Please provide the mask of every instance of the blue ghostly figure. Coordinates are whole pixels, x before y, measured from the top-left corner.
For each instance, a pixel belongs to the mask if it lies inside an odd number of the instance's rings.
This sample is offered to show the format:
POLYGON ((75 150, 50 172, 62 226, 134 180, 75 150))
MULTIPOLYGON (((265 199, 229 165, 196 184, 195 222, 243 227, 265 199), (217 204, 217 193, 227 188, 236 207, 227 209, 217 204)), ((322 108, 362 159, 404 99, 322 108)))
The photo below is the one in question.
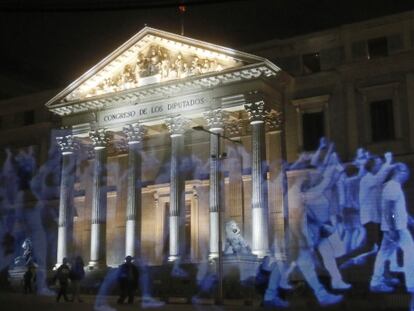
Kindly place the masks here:
POLYGON ((405 197, 401 186, 409 179, 409 169, 404 163, 396 163, 390 173, 390 180, 384 184, 382 191, 381 202, 381 228, 383 235, 380 248, 377 254, 374 267, 374 272, 370 284, 371 291, 378 292, 392 292, 394 289, 384 276, 384 272, 385 262, 390 259, 399 247, 403 253, 403 271, 405 275, 405 284, 408 292, 414 293, 414 267, 412 263, 414 262, 414 244, 413 239, 407 227, 409 218, 407 211, 405 197))
MULTIPOLYGON (((289 211, 291 215, 297 221, 290 222, 289 229, 288 262, 273 265, 268 287, 265 293, 264 300, 264 305, 276 307, 286 306, 286 302, 280 299, 277 290, 280 287, 285 286, 289 287, 288 281, 290 273, 297 267, 303 275, 305 280, 312 289, 318 301, 322 306, 331 305, 339 302, 343 299, 343 295, 336 295, 328 293, 317 277, 311 241, 308 230, 308 218, 305 209, 301 209, 303 196, 302 193, 303 184, 308 177, 303 175, 296 178, 293 184, 289 186, 288 192, 289 204, 289 211)), ((302 166, 295 162, 291 167, 297 167, 302 166)), ((301 157, 298 161, 302 161, 301 157)))
POLYGON ((60 174, 60 154, 56 145, 52 145, 49 151, 47 160, 38 170, 34 172, 33 176, 29 181, 31 191, 37 200, 35 205, 31 208, 27 208, 23 211, 25 221, 26 229, 33 243, 33 253, 38 265, 36 282, 37 281, 38 294, 50 295, 53 293, 47 288, 46 281, 46 275, 48 252, 52 250, 47 247, 51 244, 49 239, 56 239, 56 234, 49 233, 44 224, 46 215, 50 209, 47 204, 49 200, 59 198, 60 174))
POLYGON ((360 224, 359 201, 358 195, 362 169, 358 169, 357 165, 351 163, 346 165, 338 181, 339 196, 340 216, 343 223, 343 230, 345 249, 347 253, 360 247, 365 242, 366 234, 365 228, 360 224))
MULTIPOLYGON (((119 268, 115 269, 110 269, 107 273, 102 283, 99 288, 95 301, 94 306, 94 311, 116 311, 116 309, 112 307, 108 304, 108 297, 113 289, 118 283, 119 272, 119 268)), ((136 260, 133 264, 138 266, 139 272, 139 283, 142 292, 142 296, 141 307, 145 308, 149 308, 160 307, 164 305, 164 302, 155 299, 150 295, 149 280, 148 271, 148 267, 144 260, 136 260)))
POLYGON ((162 307, 165 303, 159 300, 153 298, 151 294, 151 286, 150 275, 147 261, 146 261, 142 255, 141 258, 137 258, 135 261, 135 265, 137 265, 139 269, 139 283, 141 290, 142 296, 141 307, 145 308, 162 307))
MULTIPOLYGON (((346 257, 351 257, 340 266, 344 268, 357 264, 362 264, 366 262, 368 258, 378 250, 378 245, 379 225, 381 221, 381 191, 385 180, 388 174, 393 167, 392 162, 392 154, 388 152, 384 154, 385 162, 382 161, 380 157, 372 155, 362 149, 358 149, 357 155, 353 163, 360 167, 358 175, 360 178, 357 197, 359 202, 360 222, 364 229, 365 233, 365 237, 363 243, 346 257)), ((396 256, 391 258, 391 266, 396 266, 396 256)), ((393 282, 391 278, 389 281, 393 282)))
POLYGON ((321 305, 327 305, 342 301, 342 296, 329 294, 317 278, 315 259, 311 252, 314 246, 321 255, 324 265, 331 277, 331 288, 336 289, 347 289, 351 286, 343 281, 335 259, 341 256, 345 259, 350 255, 357 256, 345 262, 343 267, 365 262, 367 257, 377 253, 373 274, 370 283, 370 290, 374 292, 392 292, 398 280, 389 277, 385 268, 386 262, 390 262, 390 269, 396 266, 396 250, 401 248, 403 255, 403 265, 397 269, 405 274, 405 288, 412 296, 409 310, 414 311, 414 268, 411 264, 414 260, 414 241, 407 227, 414 224, 414 219, 407 213, 406 202, 402 187, 409 177, 408 167, 403 163, 392 164, 392 153, 385 153, 385 161, 359 148, 353 162, 342 167, 331 143, 323 139, 318 149, 314 154, 306 154, 299 157, 298 161, 291 165, 289 169, 317 168, 317 173, 299 175, 289 184, 288 199, 290 217, 296 221, 289 222, 289 262, 278 261, 272 266, 269 284, 264 296, 264 306, 285 307, 289 304, 279 297, 278 288, 290 289, 289 276, 296 267, 301 271, 307 283, 313 290, 321 305), (383 233, 380 250, 376 244, 375 228, 380 226, 383 233), (304 202, 305 209, 296 208, 304 202))
POLYGON ((0 271, 12 265, 14 256, 15 240, 13 233, 14 218, 13 214, 17 197, 18 183, 15 168, 13 164, 13 155, 10 149, 6 149, 6 159, 1 170, 0 175, 0 244, 0 271))
MULTIPOLYGON (((338 177, 342 170, 342 167, 339 162, 336 153, 332 153, 328 155, 329 159, 326 166, 321 173, 317 175, 321 180, 315 184, 307 186, 305 182, 302 186, 302 195, 305 206, 308 219, 308 223, 311 234, 311 239, 314 246, 321 255, 323 263, 331 278, 331 287, 334 289, 349 289, 351 285, 344 282, 337 265, 335 258, 341 256, 345 253, 344 244, 340 238, 339 229, 340 227, 337 221, 337 214, 332 193, 331 185, 335 184, 338 177)), ((312 178, 306 181, 312 183, 312 178)))
POLYGON ((110 269, 107 273, 102 283, 99 288, 98 293, 97 293, 94 305, 94 310, 97 311, 116 311, 116 309, 109 306, 108 301, 108 296, 109 294, 116 285, 117 284, 118 270, 119 269, 110 269))
POLYGON ((392 153, 387 153, 384 155, 385 159, 385 163, 383 163, 379 157, 373 157, 368 160, 365 165, 366 173, 361 179, 360 183, 359 194, 360 216, 362 226, 370 223, 377 224, 381 223, 380 209, 381 191, 382 185, 392 167, 392 153))

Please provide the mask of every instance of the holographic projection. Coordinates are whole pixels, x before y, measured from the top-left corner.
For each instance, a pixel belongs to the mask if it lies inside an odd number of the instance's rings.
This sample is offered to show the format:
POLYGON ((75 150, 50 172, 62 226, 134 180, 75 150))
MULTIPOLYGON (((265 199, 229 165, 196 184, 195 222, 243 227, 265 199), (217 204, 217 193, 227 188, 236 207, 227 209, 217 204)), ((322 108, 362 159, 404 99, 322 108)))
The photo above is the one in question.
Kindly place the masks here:
POLYGON ((410 173, 407 165, 394 159, 392 153, 374 154, 362 148, 355 151, 355 157, 342 162, 333 142, 321 137, 314 151, 296 155, 289 133, 287 115, 296 113, 288 100, 292 77, 267 59, 159 30, 146 27, 45 104, 48 110, 60 117, 63 128, 51 132, 50 150, 39 150, 35 147, 4 149, 0 179, 0 262, 2 286, 13 291, 24 283, 24 291, 41 295, 56 295, 56 300, 81 300, 86 291, 93 295, 95 310, 107 311, 116 309, 117 304, 134 303, 135 296, 140 296, 141 307, 159 307, 178 300, 197 305, 207 301, 221 305, 228 299, 275 308, 327 307, 357 308, 372 297, 403 297, 408 300, 414 288, 413 259, 412 220, 404 191, 410 173), (111 300, 111 295, 120 295, 118 300, 111 300))
MULTIPOLYGON (((332 142, 322 138, 316 152, 303 154, 293 163, 283 163, 278 178, 288 205, 289 219, 283 250, 281 245, 273 245, 270 252, 262 258, 252 254, 249 242, 244 238, 239 223, 228 218, 223 225, 222 266, 234 265, 245 271, 244 261, 249 257, 254 267, 245 275, 239 274, 239 282, 254 288, 255 293, 262 293, 263 306, 288 308, 296 303, 289 294, 298 290, 299 283, 311 289, 319 306, 340 305, 346 298, 346 294, 354 290, 353 286, 361 282, 353 277, 352 270, 364 269, 366 291, 391 295, 395 292, 413 293, 414 272, 411 263, 414 255, 413 240, 410 230, 413 220, 409 213, 403 187, 411 175, 407 164, 394 161, 392 154, 388 152, 381 157, 359 148, 353 161, 346 163, 341 162, 332 142)), ((33 149, 16 151, 6 150, 6 158, 2 166, 1 263, 3 287, 17 276, 24 279, 24 291, 47 295, 54 295, 53 284, 58 280, 57 294, 66 300, 69 289, 62 271, 74 269, 78 271, 78 281, 88 286, 84 278, 95 278, 98 282, 95 310, 111 310, 106 297, 120 290, 120 304, 126 297, 131 304, 136 291, 140 287, 143 307, 163 306, 164 302, 154 297, 151 279, 154 273, 154 264, 148 263, 145 252, 136 257, 126 256, 125 263, 116 268, 103 269, 99 278, 83 264, 83 259, 75 253, 69 258, 63 258, 61 265, 52 270, 57 259, 57 211, 43 203, 50 199, 59 197, 61 158, 53 146, 49 152, 48 161, 38 167, 33 149), (25 196, 33 196, 33 203, 29 206, 21 205, 25 196)), ((210 293, 215 298, 219 279, 217 258, 210 258, 207 244, 202 257, 198 262, 187 263, 184 259, 164 264, 171 266, 168 278, 173 282, 182 279, 194 278, 197 289, 192 298, 194 304, 210 293)), ((199 179, 207 176, 208 164, 193 156, 179 168, 182 174, 196 174, 199 179)), ((78 284, 76 296, 81 301, 78 284)), ((232 277, 229 273, 224 273, 224 279, 232 277)), ((117 169, 108 165, 107 170, 117 169)))
POLYGON ((385 153, 383 157, 371 154, 363 149, 358 149, 354 160, 350 163, 341 163, 334 149, 334 145, 322 137, 318 150, 312 154, 304 154, 294 163, 285 166, 288 183, 286 188, 290 214, 289 231, 288 260, 282 263, 276 262, 271 270, 269 285, 265 293, 265 304, 277 307, 285 307, 289 304, 279 296, 280 289, 292 290, 292 286, 289 282, 289 276, 297 267, 307 284, 313 291, 321 306, 339 303, 344 299, 344 295, 328 293, 327 288, 337 292, 352 291, 352 282, 345 282, 342 273, 352 274, 352 270, 362 265, 369 273, 367 291, 378 293, 392 293, 399 287, 405 287, 405 292, 412 293, 412 272, 411 261, 413 240, 409 228, 413 218, 408 214, 404 193, 402 189, 410 174, 408 167, 403 163, 394 163, 391 152, 385 153), (321 268, 327 272, 329 279, 327 286, 321 283, 317 275, 321 268), (404 275, 404 282, 394 276, 396 272, 404 275), (397 249, 401 254, 401 260, 397 260, 397 249))

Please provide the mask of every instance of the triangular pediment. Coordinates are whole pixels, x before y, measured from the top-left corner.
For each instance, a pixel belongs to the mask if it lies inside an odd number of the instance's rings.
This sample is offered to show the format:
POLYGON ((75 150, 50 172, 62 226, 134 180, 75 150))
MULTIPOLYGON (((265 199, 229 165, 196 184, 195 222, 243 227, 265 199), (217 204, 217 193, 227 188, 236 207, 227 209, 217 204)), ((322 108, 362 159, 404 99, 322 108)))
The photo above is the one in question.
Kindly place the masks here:
POLYGON ((49 102, 47 106, 51 107, 55 104, 86 100, 114 93, 154 84, 211 74, 256 63, 263 62, 262 58, 256 56, 167 32, 146 27, 83 75, 49 102))

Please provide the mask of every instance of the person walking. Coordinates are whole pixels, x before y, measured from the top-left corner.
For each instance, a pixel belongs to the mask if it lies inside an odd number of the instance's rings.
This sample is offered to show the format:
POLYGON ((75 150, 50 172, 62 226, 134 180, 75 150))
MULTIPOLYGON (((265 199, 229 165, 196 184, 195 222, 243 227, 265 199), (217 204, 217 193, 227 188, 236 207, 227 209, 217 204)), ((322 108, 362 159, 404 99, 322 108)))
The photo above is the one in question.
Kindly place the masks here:
POLYGON ((118 281, 120 288, 120 295, 118 299, 118 304, 123 304, 126 298, 128 297, 128 304, 133 304, 135 291, 137 288, 139 276, 138 268, 132 263, 133 258, 130 256, 126 256, 124 264, 120 265, 118 272, 118 281))
POLYGON ((83 260, 81 256, 77 256, 71 269, 70 276, 70 278, 72 282, 72 293, 73 291, 72 301, 75 301, 76 298, 78 302, 83 302, 83 301, 80 296, 80 285, 81 281, 85 278, 84 264, 83 260))
POLYGON ((58 281, 59 285, 58 293, 57 294, 56 298, 56 302, 60 302, 59 301, 62 296, 66 302, 70 301, 67 296, 67 289, 69 284, 70 278, 70 269, 68 265, 68 262, 67 258, 63 258, 62 263, 59 268, 58 268, 54 278, 55 281, 58 281))

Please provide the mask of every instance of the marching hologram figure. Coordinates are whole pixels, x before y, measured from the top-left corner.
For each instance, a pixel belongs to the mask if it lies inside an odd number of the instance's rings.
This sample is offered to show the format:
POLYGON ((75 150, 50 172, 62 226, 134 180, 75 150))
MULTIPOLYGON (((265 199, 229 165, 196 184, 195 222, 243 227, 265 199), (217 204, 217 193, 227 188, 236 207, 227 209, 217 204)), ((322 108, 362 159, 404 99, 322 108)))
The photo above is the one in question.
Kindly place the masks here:
MULTIPOLYGON (((350 259, 341 264, 341 268, 345 268, 352 265, 365 263, 369 257, 377 252, 380 234, 381 210, 381 193, 383 184, 388 174, 393 167, 392 162, 392 153, 384 153, 385 161, 384 163, 379 156, 372 156, 364 163, 362 159, 358 162, 360 166, 359 176, 361 176, 358 195, 360 215, 360 221, 365 231, 366 235, 365 242, 359 247, 345 256, 350 259)), ((387 282, 396 283, 397 279, 388 278, 387 282)), ((395 255, 391 260, 393 266, 393 261, 395 261, 395 255)))
POLYGON ((404 163, 397 163, 394 167, 390 174, 391 178, 384 186, 382 191, 381 206, 381 229, 383 232, 383 238, 375 262, 373 275, 371 279, 370 286, 371 291, 378 292, 390 292, 394 289, 384 276, 385 268, 385 263, 395 252, 398 247, 403 251, 403 269, 405 276, 405 283, 407 292, 414 293, 414 244, 412 236, 407 228, 408 220, 405 197, 401 186, 409 179, 409 169, 404 163))
POLYGON ((334 204, 328 198, 331 185, 334 184, 342 169, 335 152, 327 156, 330 158, 327 167, 323 169, 320 176, 322 179, 315 185, 306 186, 306 184, 311 181, 311 177, 302 186, 302 194, 308 219, 309 228, 312 234, 312 242, 320 254, 324 265, 331 277, 331 287, 334 289, 349 289, 351 285, 344 282, 337 265, 335 257, 342 256, 345 251, 343 243, 340 239, 338 232, 338 227, 336 210, 332 208, 334 204))
MULTIPOLYGON (((289 240, 288 253, 289 262, 284 265, 275 265, 270 276, 269 285, 265 293, 264 302, 265 306, 272 306, 279 307, 286 304, 286 302, 283 303, 277 294, 277 288, 280 287, 281 279, 287 280, 295 267, 298 267, 308 284, 312 289, 319 303, 324 306, 338 303, 343 299, 342 295, 336 295, 328 293, 317 277, 315 264, 312 252, 312 246, 309 238, 306 212, 302 207, 302 194, 301 190, 303 182, 306 180, 307 176, 298 176, 292 185, 289 185, 288 193, 289 203, 290 216, 296 220, 289 223, 289 240)), ((300 163, 295 163, 292 167, 300 167, 300 163)))
POLYGON ((351 163, 345 166, 338 182, 339 194, 340 217, 343 224, 344 234, 345 249, 347 253, 360 247, 365 241, 366 234, 365 229, 361 224, 360 220, 359 205, 359 200, 358 195, 362 169, 360 171, 356 165, 351 163))
POLYGON ((372 237, 372 233, 377 233, 381 218, 380 214, 381 210, 380 205, 382 185, 387 175, 391 169, 392 156, 391 152, 384 155, 386 160, 384 164, 379 157, 373 157, 369 159, 365 165, 366 174, 361 178, 359 191, 360 211, 360 217, 362 225, 366 226, 367 232, 367 243, 372 244, 376 242, 376 237, 372 237))

